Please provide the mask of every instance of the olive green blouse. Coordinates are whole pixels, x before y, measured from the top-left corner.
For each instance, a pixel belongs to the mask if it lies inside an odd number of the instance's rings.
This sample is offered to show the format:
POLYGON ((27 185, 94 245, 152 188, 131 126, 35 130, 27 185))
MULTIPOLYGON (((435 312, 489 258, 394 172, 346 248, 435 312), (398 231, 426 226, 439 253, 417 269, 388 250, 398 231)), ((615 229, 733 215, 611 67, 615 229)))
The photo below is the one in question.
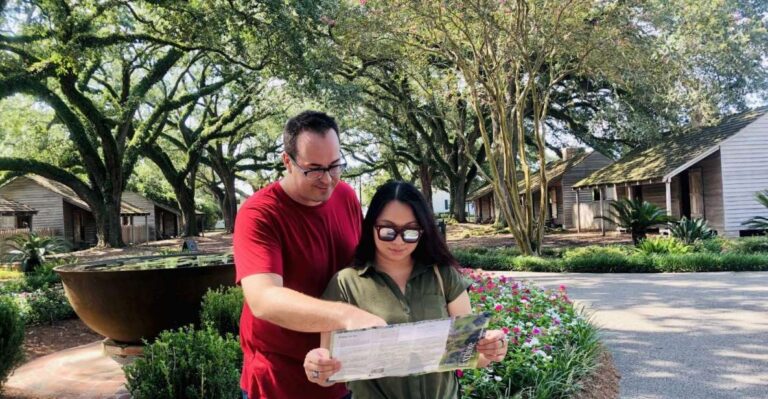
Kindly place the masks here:
MULTIPOLYGON (((471 282, 463 277, 456 268, 446 266, 438 268, 443 281, 445 297, 441 292, 440 285, 431 265, 415 265, 407 283, 404 295, 392 278, 370 264, 364 267, 349 268, 339 271, 331 280, 323 295, 326 300, 346 302, 381 317, 389 324, 394 324, 444 318, 449 316, 446 305, 454 300, 470 286, 471 282)), ((443 372, 403 377, 391 377, 349 382, 348 386, 354 399, 445 398, 458 398, 458 382, 453 372, 443 372)))

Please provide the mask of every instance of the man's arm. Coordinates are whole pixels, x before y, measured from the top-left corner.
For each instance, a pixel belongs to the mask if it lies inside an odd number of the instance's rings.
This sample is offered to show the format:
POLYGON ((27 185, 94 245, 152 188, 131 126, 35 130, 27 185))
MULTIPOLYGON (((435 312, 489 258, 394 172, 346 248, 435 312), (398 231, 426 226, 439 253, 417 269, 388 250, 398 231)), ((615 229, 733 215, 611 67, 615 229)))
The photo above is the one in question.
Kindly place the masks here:
POLYGON ((355 329, 387 325, 385 321, 379 317, 345 303, 320 300, 291 289, 283 287, 283 281, 280 275, 272 273, 260 273, 245 277, 241 281, 245 299, 254 316, 261 319, 291 330, 303 332, 319 332, 343 329, 355 329))

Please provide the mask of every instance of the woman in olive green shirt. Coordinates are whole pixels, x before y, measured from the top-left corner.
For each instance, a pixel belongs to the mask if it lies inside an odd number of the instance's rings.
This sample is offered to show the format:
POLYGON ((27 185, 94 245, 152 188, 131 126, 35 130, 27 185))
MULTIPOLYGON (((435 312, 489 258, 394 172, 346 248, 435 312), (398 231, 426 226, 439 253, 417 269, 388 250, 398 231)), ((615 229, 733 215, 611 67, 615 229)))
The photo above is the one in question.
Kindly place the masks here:
MULTIPOLYGON (((470 283, 462 277, 456 267, 456 262, 437 230, 433 215, 421 193, 413 185, 402 182, 390 182, 380 187, 374 196, 362 227, 362 236, 355 255, 355 267, 342 270, 333 277, 323 295, 324 299, 349 303, 381 317, 390 324, 411 322, 471 314, 471 304, 466 290, 470 283)), ((403 377, 391 377, 349 382, 348 386, 354 399, 445 398, 457 398, 459 387, 457 379, 453 371, 403 377)), ((323 333, 321 347, 307 353, 304 365, 308 380, 323 386, 333 385, 326 380, 343 366, 339 361, 331 358, 328 349, 328 333, 323 333)), ((507 339, 501 330, 490 330, 478 344, 479 364, 483 368, 491 362, 502 360, 507 353, 507 339)))

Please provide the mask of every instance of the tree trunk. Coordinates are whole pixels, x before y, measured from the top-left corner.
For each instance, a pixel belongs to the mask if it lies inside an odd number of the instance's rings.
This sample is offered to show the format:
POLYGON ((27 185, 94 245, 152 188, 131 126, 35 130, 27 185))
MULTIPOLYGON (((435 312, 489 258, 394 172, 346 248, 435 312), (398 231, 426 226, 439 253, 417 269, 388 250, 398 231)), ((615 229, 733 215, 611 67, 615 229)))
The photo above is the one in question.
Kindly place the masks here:
POLYGON ((466 223, 466 208, 465 204, 466 200, 467 183, 465 178, 459 178, 451 182, 451 203, 453 216, 459 223, 466 223))
POLYGON ((235 174, 230 174, 224 182, 225 192, 224 208, 223 208, 225 228, 228 233, 234 233, 234 229, 237 212, 237 197, 235 183, 235 174))
POLYGON ((183 233, 183 237, 188 237, 197 236, 198 234, 195 211, 194 192, 187 187, 177 187, 175 190, 176 197, 182 213, 182 219, 184 220, 183 233))
POLYGON ((421 190, 424 197, 427 203, 430 208, 434 212, 432 200, 432 175, 428 164, 423 161, 419 167, 419 177, 421 186, 421 190))

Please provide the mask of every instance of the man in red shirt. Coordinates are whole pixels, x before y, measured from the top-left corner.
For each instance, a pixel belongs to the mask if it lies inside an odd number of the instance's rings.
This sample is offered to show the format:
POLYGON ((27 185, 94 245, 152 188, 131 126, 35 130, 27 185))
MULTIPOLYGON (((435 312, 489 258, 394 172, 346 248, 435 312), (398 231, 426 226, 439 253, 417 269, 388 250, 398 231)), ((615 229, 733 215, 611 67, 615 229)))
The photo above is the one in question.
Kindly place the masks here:
MULTIPOLYGON (((284 133, 284 152, 281 156, 287 172, 282 179, 258 191, 243 204, 237 215, 233 243, 238 282, 243 287, 245 303, 240 323, 240 339, 244 357, 241 385, 245 397, 252 399, 340 399, 349 395, 342 383, 325 389, 307 380, 303 366, 305 354, 320 344, 318 332, 386 325, 383 319, 350 305, 318 299, 335 272, 351 263, 360 235, 362 213, 353 189, 339 179, 345 165, 341 158, 337 124, 329 115, 313 111, 306 111, 287 121, 284 133)), ((338 362, 327 358, 327 368, 339 368, 338 362)))

